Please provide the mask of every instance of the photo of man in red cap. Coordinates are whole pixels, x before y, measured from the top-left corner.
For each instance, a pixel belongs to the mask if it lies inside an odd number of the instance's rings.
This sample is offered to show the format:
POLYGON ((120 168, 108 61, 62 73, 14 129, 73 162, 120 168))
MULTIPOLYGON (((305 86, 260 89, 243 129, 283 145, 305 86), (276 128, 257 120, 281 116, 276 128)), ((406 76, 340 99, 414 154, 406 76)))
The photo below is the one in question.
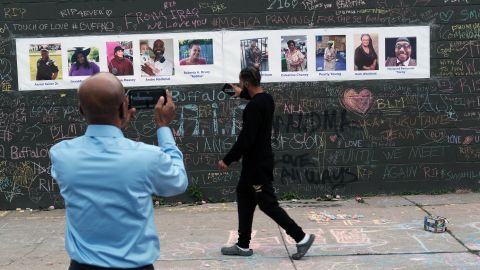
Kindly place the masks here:
POLYGON ((133 75, 133 65, 131 61, 124 56, 124 48, 121 46, 116 46, 114 49, 113 54, 114 56, 108 64, 109 72, 116 76, 126 76, 133 75))

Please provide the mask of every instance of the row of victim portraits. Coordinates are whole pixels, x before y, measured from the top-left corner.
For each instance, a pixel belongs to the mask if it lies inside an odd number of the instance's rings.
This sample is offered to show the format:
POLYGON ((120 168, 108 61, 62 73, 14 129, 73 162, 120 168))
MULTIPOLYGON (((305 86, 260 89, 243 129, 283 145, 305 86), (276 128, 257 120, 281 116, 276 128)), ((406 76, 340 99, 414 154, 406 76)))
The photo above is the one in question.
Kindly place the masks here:
POLYGON ((109 72, 117 76, 125 86, 171 85, 234 82, 238 80, 238 73, 243 67, 254 66, 259 69, 265 82, 336 80, 359 80, 401 78, 426 78, 430 76, 429 46, 430 42, 429 27, 382 27, 376 28, 275 30, 263 31, 227 31, 111 36, 96 36, 25 39, 17 39, 17 61, 20 90, 55 89, 63 89, 76 88, 84 78, 101 71, 109 72))

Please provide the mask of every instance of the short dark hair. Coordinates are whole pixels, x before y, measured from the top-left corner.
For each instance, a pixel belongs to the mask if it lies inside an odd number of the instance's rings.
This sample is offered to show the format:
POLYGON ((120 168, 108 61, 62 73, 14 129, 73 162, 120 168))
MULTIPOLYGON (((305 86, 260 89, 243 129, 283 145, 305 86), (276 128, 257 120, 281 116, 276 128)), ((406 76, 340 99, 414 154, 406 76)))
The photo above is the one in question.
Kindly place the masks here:
POLYGON ((288 40, 287 43, 287 45, 294 44, 292 45, 296 45, 295 41, 291 40, 288 40))
POLYGON ((193 46, 197 45, 198 46, 202 45, 199 43, 201 42, 197 40, 193 40, 189 42, 189 48, 190 50, 193 46))
POLYGON ((261 77, 260 70, 252 66, 250 66, 241 70, 239 77, 240 77, 240 80, 248 82, 254 86, 258 86, 260 85, 261 77))

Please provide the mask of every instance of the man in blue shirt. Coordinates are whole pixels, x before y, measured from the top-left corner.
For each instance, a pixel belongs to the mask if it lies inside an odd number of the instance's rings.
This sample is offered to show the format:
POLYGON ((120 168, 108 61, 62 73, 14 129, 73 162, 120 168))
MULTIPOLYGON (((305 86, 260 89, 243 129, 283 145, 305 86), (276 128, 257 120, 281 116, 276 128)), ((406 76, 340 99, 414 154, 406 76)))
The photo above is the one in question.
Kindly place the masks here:
POLYGON ((171 131, 168 126, 175 116, 175 106, 170 93, 167 94, 167 101, 165 105, 163 96, 156 105, 154 111, 159 146, 149 145, 125 138, 120 128, 127 127, 129 120, 135 115, 135 108, 128 109, 128 101, 121 83, 114 75, 107 73, 99 73, 86 79, 80 86, 78 92, 81 113, 85 116, 88 126, 85 135, 58 143, 51 148, 50 155, 52 163, 51 174, 58 184, 66 205, 66 249, 71 259, 70 270, 99 269, 95 267, 130 269, 153 269, 153 263, 159 256, 159 241, 154 222, 152 195, 171 196, 182 193, 186 190, 188 183, 182 154, 176 145, 171 131))

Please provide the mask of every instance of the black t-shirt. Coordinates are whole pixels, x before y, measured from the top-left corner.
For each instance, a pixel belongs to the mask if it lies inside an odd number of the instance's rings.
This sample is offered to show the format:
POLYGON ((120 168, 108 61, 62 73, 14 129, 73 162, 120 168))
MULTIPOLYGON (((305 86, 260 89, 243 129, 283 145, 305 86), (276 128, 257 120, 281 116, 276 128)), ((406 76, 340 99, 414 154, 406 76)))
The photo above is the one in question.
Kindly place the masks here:
POLYGON ((271 145, 271 137, 273 116, 275 107, 274 100, 270 94, 263 92, 255 95, 246 106, 243 112, 243 122, 242 129, 235 144, 223 160, 228 165, 242 158, 242 170, 241 177, 253 184, 261 184, 267 181, 273 181, 273 177, 274 157, 271 145))
POLYGON ((52 74, 59 71, 57 65, 56 65, 54 60, 49 59, 45 61, 46 60, 39 59, 37 62, 37 71, 36 80, 52 80, 52 74))

